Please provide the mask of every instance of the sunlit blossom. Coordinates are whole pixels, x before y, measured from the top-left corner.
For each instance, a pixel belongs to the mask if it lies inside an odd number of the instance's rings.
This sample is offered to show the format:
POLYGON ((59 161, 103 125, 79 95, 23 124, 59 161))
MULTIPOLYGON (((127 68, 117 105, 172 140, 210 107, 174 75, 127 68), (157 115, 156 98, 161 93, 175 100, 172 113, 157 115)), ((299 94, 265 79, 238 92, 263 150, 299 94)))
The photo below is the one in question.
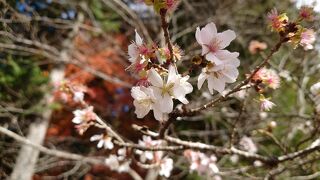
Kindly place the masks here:
POLYGON ((230 45, 231 41, 233 41, 236 37, 236 36, 235 32, 231 30, 227 30, 221 33, 218 33, 217 30, 216 25, 212 22, 211 22, 201 29, 198 27, 196 31, 196 39, 198 43, 202 46, 202 55, 206 57, 207 60, 217 65, 219 65, 223 64, 223 61, 226 60, 233 59, 235 54, 223 49, 230 45))
POLYGON ((198 151, 186 150, 185 152, 184 150, 184 155, 188 160, 190 163, 190 168, 189 166, 190 171, 196 171, 201 175, 205 175, 203 174, 210 173, 207 175, 213 175, 214 179, 219 178, 219 177, 215 175, 215 174, 219 172, 219 170, 216 164, 217 159, 216 158, 214 155, 208 156, 207 155, 203 153, 198 151))
POLYGON ((98 141, 97 147, 100 148, 104 147, 106 149, 113 149, 114 145, 112 141, 112 138, 109 136, 102 134, 98 135, 95 135, 90 138, 90 141, 98 141))
POLYGON ((160 109, 163 113, 168 113, 172 112, 173 108, 173 98, 177 99, 181 102, 185 104, 189 103, 185 96, 190 93, 192 92, 193 88, 191 84, 186 81, 190 78, 187 76, 182 77, 176 70, 174 66, 170 66, 167 78, 164 80, 160 75, 154 68, 150 69, 148 77, 148 80, 152 83, 150 87, 153 91, 155 97, 160 109))
POLYGON ((222 94, 225 88, 226 83, 231 83, 235 82, 239 74, 237 67, 240 65, 240 62, 238 58, 237 58, 239 54, 237 53, 232 53, 232 58, 230 57, 226 57, 220 56, 223 58, 221 58, 224 62, 224 64, 219 65, 215 65, 213 64, 209 65, 205 68, 202 69, 202 73, 199 75, 198 80, 198 88, 199 90, 202 86, 205 80, 207 80, 208 84, 208 88, 211 94, 213 94, 213 90, 215 90, 222 94))
POLYGON ((81 110, 77 110, 73 111, 74 117, 72 120, 73 123, 77 124, 86 123, 88 122, 96 119, 96 115, 93 111, 93 107, 91 106, 90 106, 86 108, 81 110))
POLYGON ((305 29, 301 34, 301 36, 300 45, 303 46, 305 50, 310 50, 314 48, 313 43, 314 43, 316 39, 314 30, 312 29, 305 29))

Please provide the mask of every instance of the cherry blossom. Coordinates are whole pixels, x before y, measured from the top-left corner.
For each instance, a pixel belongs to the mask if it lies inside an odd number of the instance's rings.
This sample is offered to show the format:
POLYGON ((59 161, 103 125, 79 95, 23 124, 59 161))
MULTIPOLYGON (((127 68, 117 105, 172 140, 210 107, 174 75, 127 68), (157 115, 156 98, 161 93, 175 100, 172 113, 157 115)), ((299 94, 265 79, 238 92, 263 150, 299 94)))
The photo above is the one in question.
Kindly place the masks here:
POLYGON ((185 151, 184 152, 184 156, 189 160, 190 164, 190 171, 196 171, 200 174, 202 175, 206 173, 209 173, 209 175, 213 175, 214 177, 214 179, 219 179, 219 176, 214 175, 220 171, 216 165, 217 158, 213 155, 212 155, 209 157, 205 154, 198 151, 187 150, 185 151))
POLYGON ((280 87, 280 78, 278 74, 275 70, 272 69, 262 68, 254 75, 253 80, 258 81, 262 81, 262 83, 263 83, 269 87, 273 89, 276 89, 280 87))
POLYGON ((150 110, 153 110, 154 115, 155 119, 160 120, 158 121, 163 121, 167 119, 167 113, 164 113, 161 109, 159 102, 156 97, 153 89, 140 86, 136 87, 133 87, 131 90, 131 94, 134 99, 134 101, 133 103, 135 107, 135 112, 138 118, 142 118, 148 114, 150 110))
POLYGON ((109 157, 105 159, 105 163, 111 170, 116 171, 120 173, 124 172, 128 172, 130 168, 130 164, 131 162, 129 161, 119 162, 122 161, 117 155, 110 155, 109 157))
POLYGON ((275 105, 273 102, 268 99, 264 97, 260 97, 260 110, 263 111, 270 111, 275 105))
POLYGON ((174 66, 170 66, 166 82, 164 81, 160 75, 154 68, 150 69, 148 77, 148 79, 151 83, 152 86, 150 86, 153 90, 154 94, 156 98, 160 108, 163 113, 168 113, 172 112, 173 108, 173 98, 177 99, 181 102, 185 104, 189 103, 189 101, 185 98, 186 94, 188 94, 192 92, 193 88, 191 84, 186 81, 189 79, 189 76, 185 76, 183 77, 179 74, 177 72, 174 66))
POLYGON ((256 40, 252 40, 250 43, 248 48, 250 53, 253 54, 255 54, 259 52, 260 51, 264 50, 268 47, 266 43, 265 42, 261 42, 256 40))
POLYGON ((141 50, 140 50, 143 46, 143 40, 140 36, 136 30, 135 35, 135 42, 132 42, 128 47, 129 61, 132 63, 134 63, 140 58, 141 50))
POLYGON ((250 153, 255 153, 259 150, 258 149, 253 141, 250 137, 244 136, 240 139, 240 140, 239 144, 242 149, 250 153))
POLYGON ((213 90, 215 90, 222 94, 225 88, 225 84, 227 83, 231 83, 235 82, 239 74, 237 68, 240 64, 240 62, 238 58, 237 58, 239 54, 237 53, 231 53, 232 56, 223 56, 219 57, 224 61, 224 64, 218 65, 211 64, 207 66, 208 67, 202 69, 202 73, 199 75, 198 80, 198 89, 200 89, 206 79, 208 82, 208 88, 211 94, 213 94, 213 90))
POLYGON ((73 100, 76 102, 82 102, 84 99, 84 93, 81 91, 77 91, 75 92, 74 92, 73 96, 73 100))
MULTIPOLYGON (((142 162, 146 162, 147 160, 152 161, 157 161, 162 158, 163 152, 161 151, 154 151, 156 152, 150 151, 146 151, 136 150, 136 153, 140 155, 140 161, 142 162)), ((163 142, 159 140, 152 140, 150 136, 145 136, 145 135, 141 138, 143 139, 138 141, 139 145, 146 147, 156 147, 162 144, 163 142)))
POLYGON ((106 149, 113 149, 114 145, 112 141, 112 138, 109 136, 102 134, 98 135, 95 135, 90 138, 90 141, 98 141, 97 147, 100 148, 104 147, 106 149))
POLYGON ((230 52, 226 50, 222 50, 225 48, 230 45, 231 41, 233 41, 236 37, 236 35, 234 31, 230 30, 225 31, 221 33, 218 33, 217 30, 216 25, 212 22, 211 22, 201 29, 198 27, 196 31, 196 39, 198 43, 202 46, 202 53, 203 57, 205 55, 206 59, 218 65, 223 64, 223 60, 228 60, 229 58, 233 59, 234 55, 230 52), (222 56, 225 58, 221 59, 221 57, 222 56))
POLYGON ((74 116, 75 116, 72 120, 73 123, 78 124, 84 123, 88 123, 88 122, 96 119, 96 115, 93 111, 93 107, 91 106, 90 106, 86 108, 81 110, 77 110, 73 111, 74 116))
POLYGON ((161 160, 159 174, 161 176, 168 177, 166 178, 170 177, 172 169, 173 169, 173 160, 170 158, 165 158, 161 160))
POLYGON ((300 45, 304 47, 305 50, 310 50, 314 48, 313 43, 314 43, 316 39, 314 30, 310 29, 305 29, 301 34, 301 36, 300 45))

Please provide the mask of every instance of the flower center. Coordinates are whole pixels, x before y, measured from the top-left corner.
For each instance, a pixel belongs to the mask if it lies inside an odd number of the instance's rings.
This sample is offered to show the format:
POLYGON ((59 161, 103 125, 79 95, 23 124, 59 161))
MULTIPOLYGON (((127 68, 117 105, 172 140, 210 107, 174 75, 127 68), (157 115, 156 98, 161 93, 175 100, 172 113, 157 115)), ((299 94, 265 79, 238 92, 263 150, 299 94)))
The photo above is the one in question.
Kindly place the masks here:
POLYGON ((171 95, 172 88, 174 87, 174 83, 170 83, 165 85, 162 87, 162 92, 161 93, 163 97, 165 95, 163 94, 169 93, 167 94, 171 95))
POLYGON ((139 104, 144 106, 148 106, 153 103, 152 99, 148 98, 149 99, 144 99, 138 100, 138 102, 139 104))
POLYGON ((221 41, 219 41, 219 40, 215 38, 216 39, 214 39, 209 43, 211 44, 206 45, 209 49, 211 52, 215 52, 219 50, 220 49, 222 49, 220 47, 221 41))

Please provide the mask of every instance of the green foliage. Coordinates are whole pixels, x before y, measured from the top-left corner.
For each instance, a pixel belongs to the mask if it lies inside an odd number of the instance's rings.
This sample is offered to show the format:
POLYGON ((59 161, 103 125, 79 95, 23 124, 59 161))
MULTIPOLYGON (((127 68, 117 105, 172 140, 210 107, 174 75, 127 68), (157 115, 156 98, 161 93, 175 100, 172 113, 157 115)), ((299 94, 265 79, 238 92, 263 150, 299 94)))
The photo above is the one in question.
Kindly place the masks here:
POLYGON ((109 9, 102 5, 100 0, 92 0, 90 4, 90 7, 95 17, 101 24, 104 31, 119 31, 121 23, 118 15, 109 9))
POLYGON ((0 101, 17 102, 19 99, 19 104, 23 105, 28 102, 31 103, 36 101, 40 99, 43 93, 41 89, 42 85, 48 82, 48 78, 43 74, 41 70, 33 61, 28 59, 16 58, 16 59, 11 56, 7 56, 7 58, 1 60, 0 65, 0 101))

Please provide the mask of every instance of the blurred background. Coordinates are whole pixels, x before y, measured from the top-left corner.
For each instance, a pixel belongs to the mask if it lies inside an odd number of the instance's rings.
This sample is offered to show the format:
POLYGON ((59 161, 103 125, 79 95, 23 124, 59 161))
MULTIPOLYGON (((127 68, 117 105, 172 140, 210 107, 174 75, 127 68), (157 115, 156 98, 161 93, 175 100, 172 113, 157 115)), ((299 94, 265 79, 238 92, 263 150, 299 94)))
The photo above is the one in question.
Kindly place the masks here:
MULTIPOLYGON (((63 80, 86 87, 85 101, 94 106, 95 112, 110 124, 124 137, 136 142, 142 136, 131 128, 132 124, 144 125, 156 130, 159 123, 150 115, 143 119, 136 119, 129 89, 138 81, 136 75, 124 70, 129 66, 127 47, 134 38, 134 33, 136 29, 146 42, 154 42, 161 45, 164 41, 160 26, 160 20, 151 7, 146 6, 143 2, 136 0, 0 0, 0 122, 1 126, 48 147, 88 156, 107 156, 111 151, 97 149, 96 144, 89 141, 90 137, 97 133, 97 129, 91 128, 81 137, 71 121, 73 117, 72 111, 78 106, 68 96, 57 89, 57 84, 63 80)), ((184 119, 169 130, 172 135, 183 139, 203 142, 223 146, 229 138, 229 132, 233 127, 232 123, 240 109, 245 105, 236 137, 239 138, 245 135, 252 137, 258 145, 260 153, 276 155, 282 153, 282 149, 274 145, 271 138, 253 130, 268 128, 271 122, 276 122, 276 126, 271 128, 272 133, 288 151, 307 146, 319 136, 319 123, 313 119, 314 108, 309 90, 310 86, 319 80, 320 74, 319 44, 315 44, 315 50, 306 51, 302 48, 293 49, 290 45, 283 47, 272 59, 270 66, 278 72, 281 77, 281 86, 278 90, 267 92, 277 106, 270 113, 260 112, 256 95, 252 94, 244 100, 240 97, 234 97, 215 108, 198 116, 184 119)), ((215 22, 219 31, 230 29, 236 31, 237 37, 228 50, 240 52, 241 63, 239 80, 245 79, 247 73, 264 58, 269 50, 274 46, 278 39, 277 35, 271 31, 267 21, 267 12, 276 7, 279 12, 285 12, 292 20, 298 16, 299 8, 304 5, 315 5, 315 20, 309 24, 318 32, 320 3, 316 1, 285 0, 181 0, 175 12, 171 15, 169 28, 173 43, 178 45, 184 52, 183 60, 179 62, 179 69, 186 74, 190 73, 192 85, 196 85, 196 72, 189 72, 193 57, 201 53, 201 48, 197 43, 194 36, 196 27, 205 25, 209 22, 215 22), (252 41, 263 43, 263 49, 253 45, 252 41)), ((67 160, 41 153, 34 163, 32 179, 132 179, 127 173, 119 174, 109 170, 107 166, 99 165, 91 165, 71 160, 67 160)), ((21 144, 0 133, 0 179, 6 179, 14 174, 19 174, 19 162, 24 156, 20 154, 21 144)), ((188 172, 186 162, 178 156, 175 160, 175 168, 171 179, 202 179, 197 174, 188 172)), ((309 166, 299 166, 282 174, 283 178, 320 171, 320 161, 315 161, 309 166)), ((195 106, 213 98, 205 90, 201 92, 197 90, 187 98, 196 100, 190 106, 195 106)), ((221 170, 229 170, 233 167, 244 166, 251 162, 240 162, 235 164, 229 156, 218 161, 221 170)), ((250 178, 251 172, 256 176, 263 175, 267 170, 262 168, 248 173, 243 177, 250 178)), ((144 177, 149 172, 133 164, 135 170, 144 177)))

